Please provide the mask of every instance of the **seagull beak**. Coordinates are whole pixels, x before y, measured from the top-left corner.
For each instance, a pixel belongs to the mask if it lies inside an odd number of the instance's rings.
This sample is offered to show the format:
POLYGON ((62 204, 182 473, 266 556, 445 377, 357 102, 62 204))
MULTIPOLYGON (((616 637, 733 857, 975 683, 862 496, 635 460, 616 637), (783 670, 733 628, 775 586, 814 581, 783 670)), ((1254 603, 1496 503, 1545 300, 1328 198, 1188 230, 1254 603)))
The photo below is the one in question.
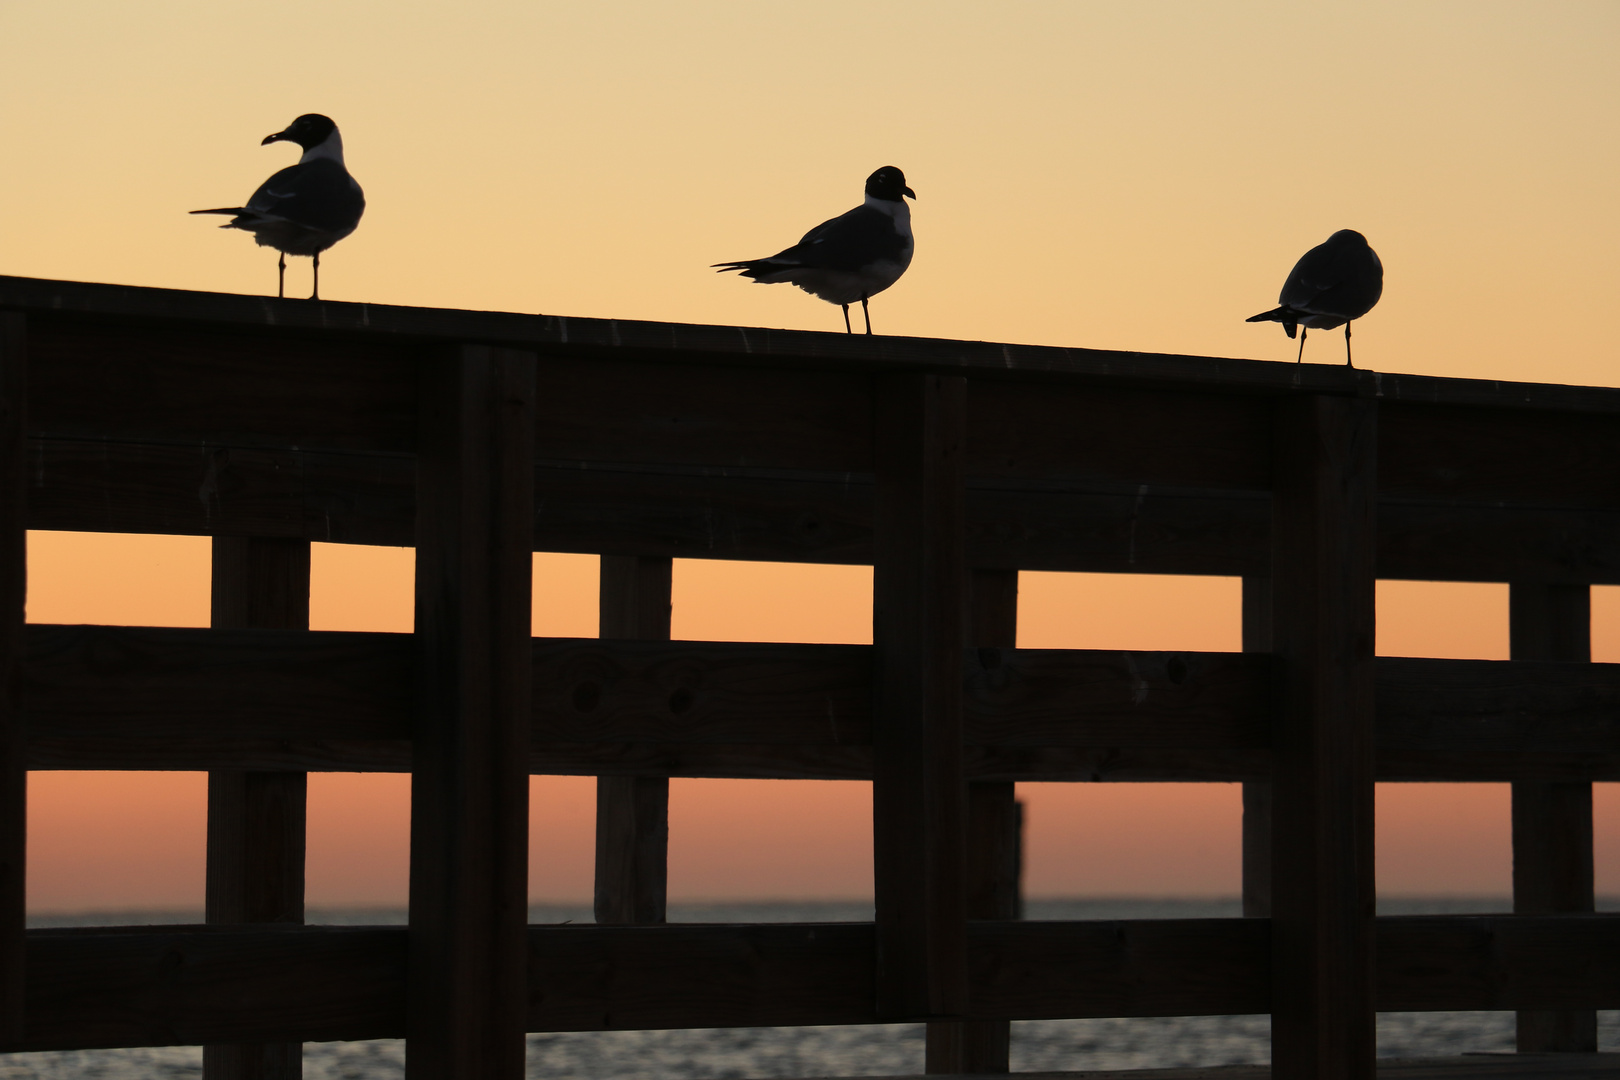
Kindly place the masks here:
POLYGON ((903 190, 903 195, 916 201, 916 195, 910 187, 905 187, 903 190))
POLYGON ((288 136, 286 131, 282 131, 265 137, 261 142, 261 146, 270 144, 274 142, 287 140, 288 136))

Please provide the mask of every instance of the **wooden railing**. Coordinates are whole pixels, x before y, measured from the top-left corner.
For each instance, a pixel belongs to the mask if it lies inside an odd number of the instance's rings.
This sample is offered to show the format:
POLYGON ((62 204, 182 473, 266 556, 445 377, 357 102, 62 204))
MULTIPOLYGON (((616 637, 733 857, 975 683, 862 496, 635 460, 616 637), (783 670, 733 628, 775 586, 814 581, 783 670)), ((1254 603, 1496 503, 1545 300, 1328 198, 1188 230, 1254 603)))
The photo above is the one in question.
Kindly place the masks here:
POLYGON ((1010 1019, 1271 1012, 1276 1076, 1371 1076, 1375 1010, 1518 1009, 1521 1049, 1592 1049, 1595 1009, 1620 1007, 1620 920, 1593 914, 1591 782, 1620 778, 1620 666, 1589 662, 1589 585, 1620 583, 1620 392, 1191 357, 303 302, 0 278, 0 822, 0 1046, 8 1050, 202 1043, 209 1078, 297 1075, 300 1041, 406 1036, 413 1077, 519 1077, 525 1031, 927 1021, 930 1072, 1006 1070, 1010 1019), (1245 919, 1019 923, 1016 780, 1244 782, 1245 919), (877 920, 870 924, 663 926, 669 777, 853 778, 873 782, 877 920), (207 926, 24 931, 25 774, 31 769, 188 769, 210 772, 207 926), (1516 915, 1373 918, 1372 784, 1378 780, 1512 781, 1516 915), (23 625, 26 528, 213 535, 213 628, 205 630, 23 625), (1243 576, 1244 653, 1139 653, 1014 649, 1018 569, 1243 576), (873 564, 874 646, 670 642, 670 560, 675 556, 873 564), (304 775, 321 769, 412 772, 411 902, 408 928, 311 928, 302 924, 304 775), (1512 662, 1373 658, 1373 590, 1377 577, 1512 582, 1512 662), (597 926, 525 927, 528 773, 597 775, 597 926), (309 541, 416 546, 416 634, 308 632, 309 541), (530 639, 530 550, 602 554, 602 639, 530 639))

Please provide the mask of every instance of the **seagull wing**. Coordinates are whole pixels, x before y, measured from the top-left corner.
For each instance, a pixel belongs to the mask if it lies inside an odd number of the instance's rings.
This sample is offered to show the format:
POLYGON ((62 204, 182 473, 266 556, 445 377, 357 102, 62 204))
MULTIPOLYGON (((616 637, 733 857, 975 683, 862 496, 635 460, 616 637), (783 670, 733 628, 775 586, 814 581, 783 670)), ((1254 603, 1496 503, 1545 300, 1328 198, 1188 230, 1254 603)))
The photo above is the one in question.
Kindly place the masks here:
POLYGON ((317 230, 332 232, 346 232, 354 228, 364 211, 365 203, 362 191, 340 164, 327 159, 317 159, 280 170, 263 183, 246 203, 246 211, 262 219, 282 220, 317 230))
POLYGON ((893 218, 864 204, 825 222, 808 231, 798 244, 774 256, 773 260, 817 269, 856 272, 880 260, 899 261, 904 251, 906 239, 895 229, 893 218))
POLYGON ((1378 256, 1363 243, 1334 243, 1330 241, 1311 249, 1300 259, 1289 276, 1279 296, 1282 305, 1304 312, 1328 314, 1349 319, 1358 318, 1369 310, 1381 296, 1383 272, 1378 256))

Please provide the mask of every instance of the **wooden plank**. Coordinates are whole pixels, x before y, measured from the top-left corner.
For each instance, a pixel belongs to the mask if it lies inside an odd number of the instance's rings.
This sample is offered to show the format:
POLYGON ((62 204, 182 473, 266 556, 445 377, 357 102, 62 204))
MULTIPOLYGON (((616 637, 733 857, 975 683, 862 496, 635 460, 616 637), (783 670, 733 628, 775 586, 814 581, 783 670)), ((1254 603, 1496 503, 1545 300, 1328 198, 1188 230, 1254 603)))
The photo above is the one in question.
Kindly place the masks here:
MULTIPOLYGON (((1520 782, 1512 786, 1512 820, 1514 913, 1523 914, 1592 913, 1595 909, 1592 788, 1590 783, 1520 782)), ((1510 648, 1514 660, 1561 661, 1587 666, 1591 659, 1591 590, 1587 586, 1518 581, 1510 585, 1510 648)), ((1595 1011, 1520 1010, 1516 1018, 1516 1044, 1519 1051, 1595 1052, 1597 1048, 1597 1017, 1595 1011)))
POLYGON ((288 1043, 368 1038, 397 1038, 405 1034, 406 928, 263 926, 248 927, 146 926, 28 931, 27 950, 30 978, 26 1029, 0 1044, 6 1052, 110 1047, 239 1043, 288 1043))
POLYGON ((634 463, 813 470, 833 473, 868 472, 872 469, 872 408, 867 379, 857 374, 771 366, 752 369, 706 366, 699 360, 678 366, 595 357, 584 360, 547 357, 543 372, 547 392, 537 409, 536 457, 555 462, 634 463))
POLYGON ((410 737, 415 679, 410 635, 253 629, 213 629, 30 625, 27 629, 22 689, 34 741, 130 739, 398 740, 410 737))
MULTIPOLYGON (((306 1041, 398 1037, 405 1032, 407 930, 402 927, 151 926, 28 931, 28 1025, 21 1037, 0 1042, 4 1052, 237 1041, 306 1041)), ((534 1031, 880 1023, 874 996, 873 923, 527 928, 524 952, 530 976, 523 1026, 534 1031)), ((1104 1016, 1251 1014, 1271 1008, 1268 970, 1269 932, 1263 919, 1084 922, 972 922, 968 927, 973 1018, 1007 1020, 1104 1016)), ((1576 1008, 1620 1006, 1620 920, 1612 916, 1502 916, 1387 917, 1377 920, 1377 1006, 1385 1011, 1505 1010, 1531 1003, 1576 1008)))
POLYGON ((1530 411, 1542 410, 1620 414, 1620 393, 1604 388, 1399 375, 1329 366, 1105 350, 746 328, 323 302, 278 301, 260 297, 0 276, 0 307, 32 311, 40 321, 186 325, 258 336, 296 337, 318 334, 339 340, 481 342, 540 350, 547 354, 663 361, 689 357, 739 367, 817 366, 862 371, 954 371, 984 379, 1070 381, 1258 394, 1360 393, 1390 402, 1442 403, 1530 411))
POLYGON ((1378 414, 1373 401, 1317 396, 1287 403, 1278 411, 1277 486, 1274 499, 1273 644, 1279 667, 1279 702, 1273 740, 1273 866, 1290 868, 1272 879, 1273 1062, 1281 1078, 1371 1078, 1375 1056, 1373 983, 1374 599, 1374 521, 1378 414))
MULTIPOLYGON (((1242 786, 1242 902, 1244 917, 1268 918, 1271 914, 1272 875, 1272 785, 1268 776, 1265 780, 1246 780, 1242 786)), ((1247 653, 1269 654, 1273 647, 1272 587, 1269 576, 1248 576, 1243 578, 1241 588, 1241 633, 1243 650, 1247 653)))
POLYGON ((20 685, 24 666, 27 578, 25 437, 29 415, 29 328, 24 315, 0 310, 0 1039, 13 1038, 22 1030, 26 986, 24 941, 27 861, 27 722, 20 685))
POLYGON ((1620 918, 1610 915, 1397 917, 1377 919, 1378 1007, 1381 1011, 1513 1010, 1537 1007, 1544 1009, 1609 1009, 1620 1007, 1620 918))
POLYGON ((874 591, 875 713, 873 727, 873 807, 878 1010, 890 1020, 960 1018, 966 1011, 965 785, 963 767, 962 672, 967 569, 964 560, 964 439, 967 386, 960 376, 904 375, 875 380, 876 497, 874 591))
MULTIPOLYGON (((598 925, 660 924, 665 921, 667 894, 669 777, 640 775, 597 777, 594 912, 598 925)), ((672 598, 672 560, 605 556, 601 560, 599 590, 600 636, 605 639, 669 641, 672 598)), ((689 709, 696 696, 690 686, 676 686, 666 698, 668 712, 678 717, 689 709)), ((576 685, 574 696, 577 708, 581 695, 576 685)))
MULTIPOLYGON (((1009 920, 1022 918, 1023 820, 1013 781, 970 783, 967 788, 966 881, 966 914, 968 919, 1009 920)), ((930 1021, 926 1029, 925 1066, 929 1073, 944 1074, 966 1072, 1001 1074, 1010 1071, 1010 1023, 1003 1020, 930 1021)), ((965 643, 970 648, 999 652, 1017 647, 1018 571, 973 568, 969 573, 969 605, 965 643)))
POLYGON ((1603 415, 1406 402, 1385 402, 1380 419, 1378 488, 1390 496, 1421 496, 1476 503, 1506 501, 1553 506, 1597 506, 1615 509, 1620 488, 1620 424, 1603 415))
MULTIPOLYGON (((205 918, 209 924, 303 923, 304 915, 307 774, 299 772, 215 771, 208 774, 205 918)), ((211 588, 211 626, 219 628, 263 627, 296 631, 309 629, 310 545, 304 539, 215 537, 212 547, 211 588)), ((204 1080, 294 1080, 302 1076, 302 1043, 275 1043, 212 1043, 203 1047, 204 1080)))
POLYGON ((1262 920, 1192 920, 970 923, 972 1015, 1010 1019, 1049 1019, 1100 1016, 1137 1016, 1264 1013, 1273 1009, 1269 969, 1269 926, 1262 920))
POLYGON ((603 465, 599 462, 543 462, 536 467, 535 549, 625 556, 745 559, 868 565, 871 561, 872 486, 869 472, 857 475, 750 470, 603 465))
POLYGON ((1271 480, 1271 402, 1260 398, 1076 385, 1061 387, 1036 383, 989 380, 975 384, 968 420, 967 470, 971 476, 1048 480, 1086 480, 1144 485, 1267 490, 1271 480))
POLYGON ((874 996, 874 926, 870 923, 826 923, 687 926, 571 926, 529 929, 530 994, 527 1025, 530 1031, 607 1030, 706 1027, 742 1027, 873 1023, 877 1018, 874 996))
POLYGON ((197 444, 185 445, 64 438, 37 438, 29 440, 29 527, 35 529, 302 538, 316 541, 406 546, 412 544, 415 514, 414 461, 408 454, 372 454, 197 444))
POLYGON ((322 335, 246 334, 173 324, 56 320, 41 322, 33 347, 39 373, 28 430, 37 436, 277 448, 312 448, 407 452, 416 446, 415 362, 420 350, 393 342, 322 335))
POLYGON ((522 762, 528 734, 532 669, 530 634, 532 479, 535 368, 533 355, 468 345, 422 364, 417 554, 418 717, 411 797, 409 1055, 411 1076, 436 1080, 519 1080, 524 1073, 523 1006, 527 976, 521 953, 527 906, 527 776, 522 762))

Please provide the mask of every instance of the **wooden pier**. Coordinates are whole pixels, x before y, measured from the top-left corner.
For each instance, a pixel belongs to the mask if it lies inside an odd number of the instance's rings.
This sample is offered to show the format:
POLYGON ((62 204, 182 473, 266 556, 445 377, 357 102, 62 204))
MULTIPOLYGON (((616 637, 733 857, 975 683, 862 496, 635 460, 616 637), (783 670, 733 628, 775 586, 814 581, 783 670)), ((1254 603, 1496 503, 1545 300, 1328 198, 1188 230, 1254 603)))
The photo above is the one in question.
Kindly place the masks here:
MULTIPOLYGON (((526 1031, 927 1022, 929 1073, 1004 1073, 1012 1019, 1271 1013, 1276 1078, 1373 1078, 1376 1010, 1517 1010, 1519 1047, 1574 1067, 1596 1048, 1595 1009, 1620 1007, 1620 918, 1593 914, 1591 782, 1620 779, 1620 666, 1589 663, 1589 585, 1620 584, 1620 390, 1443 379, 1229 359, 294 301, 0 277, 0 1018, 0 1050, 203 1044, 208 1079, 297 1077, 301 1041, 407 1037, 411 1080, 518 1080, 526 1031), (1243 919, 1018 922, 1016 781, 1242 781, 1245 911, 1243 919), (853 778, 873 783, 877 916, 868 924, 664 925, 669 777, 853 778), (39 768, 208 771, 207 926, 24 930, 26 775, 39 768), (1373 786, 1376 780, 1512 782, 1515 912, 1505 915, 1374 918, 1373 786), (1242 576, 1245 651, 1229 654, 1014 649, 1019 569, 1242 576), (213 536, 213 627, 205 629, 24 625, 25 528, 213 536), (874 646, 672 642, 668 638, 672 557, 873 564, 874 646), (413 774, 409 928, 302 926, 305 774, 356 770, 413 774), (1511 662, 1374 658, 1376 578, 1511 582, 1511 662), (526 926, 527 774, 598 776, 596 926, 526 926), (309 632, 309 542, 415 546, 415 634, 309 632), (531 550, 602 554, 602 639, 531 639, 531 550)), ((1458 1058, 1445 1076, 1492 1075, 1458 1058)))

